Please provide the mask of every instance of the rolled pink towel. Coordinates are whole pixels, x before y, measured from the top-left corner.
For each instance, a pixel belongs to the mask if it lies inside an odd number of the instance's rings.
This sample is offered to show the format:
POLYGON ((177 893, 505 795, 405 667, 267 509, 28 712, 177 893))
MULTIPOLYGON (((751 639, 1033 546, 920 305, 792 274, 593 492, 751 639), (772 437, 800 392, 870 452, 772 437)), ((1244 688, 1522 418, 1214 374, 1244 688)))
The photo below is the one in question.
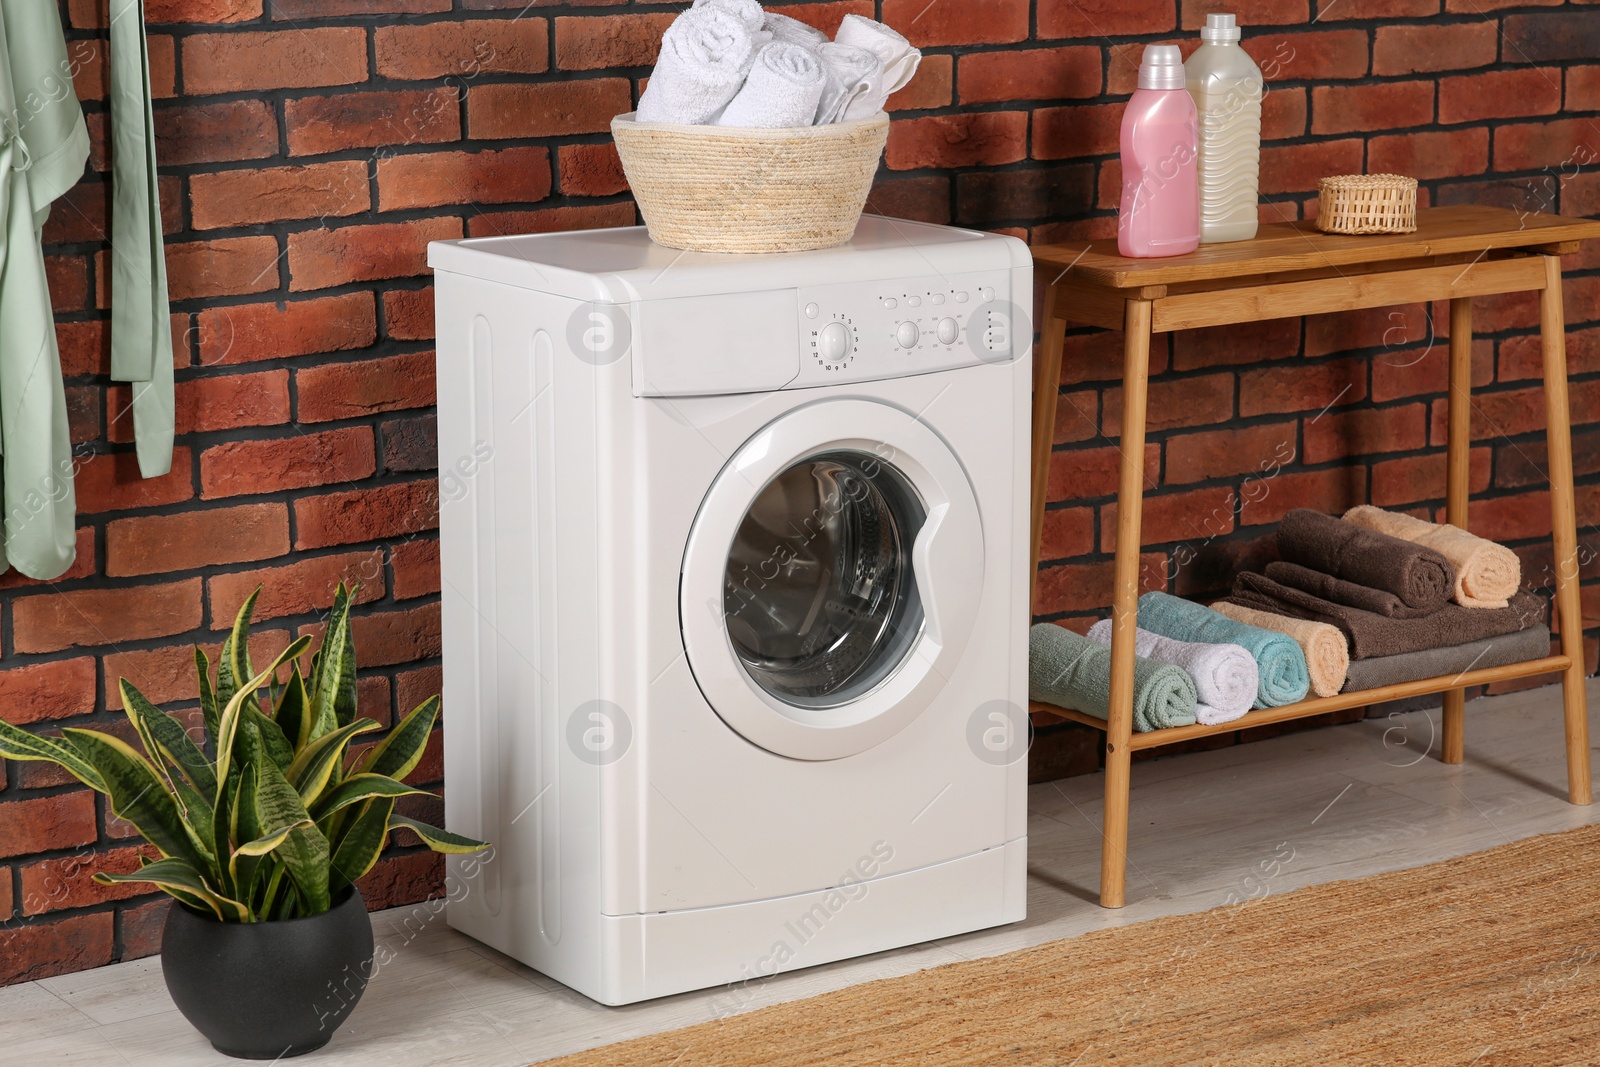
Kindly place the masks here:
POLYGON ((1509 549, 1448 524, 1435 524, 1400 513, 1387 511, 1370 505, 1361 505, 1349 510, 1343 517, 1346 521, 1432 549, 1450 561, 1456 569, 1456 581, 1452 599, 1462 606, 1480 608, 1505 608, 1521 586, 1520 559, 1509 549))
POLYGON ((1344 634, 1332 624, 1285 616, 1224 601, 1210 605, 1213 610, 1239 623, 1281 633, 1295 641, 1302 648, 1310 675, 1312 693, 1319 697, 1334 696, 1343 689, 1350 663, 1349 647, 1344 634))

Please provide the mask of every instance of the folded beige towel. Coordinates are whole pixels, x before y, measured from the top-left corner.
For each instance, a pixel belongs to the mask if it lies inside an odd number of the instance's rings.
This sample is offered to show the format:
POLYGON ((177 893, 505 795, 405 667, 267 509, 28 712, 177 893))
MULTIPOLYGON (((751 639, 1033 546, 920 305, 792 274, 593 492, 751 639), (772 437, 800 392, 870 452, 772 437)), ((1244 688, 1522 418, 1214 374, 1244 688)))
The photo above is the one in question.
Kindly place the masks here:
POLYGON ((1432 549, 1447 558, 1456 567, 1456 580, 1453 598, 1461 606, 1481 608, 1505 608, 1521 584, 1520 559, 1509 549, 1448 524, 1435 524, 1400 513, 1386 511, 1370 505, 1351 508, 1343 517, 1346 521, 1432 549))
POLYGON ((1344 634, 1331 624, 1279 615, 1223 601, 1210 605, 1213 610, 1239 623, 1284 634, 1294 640, 1304 652, 1310 676, 1312 693, 1319 697, 1334 696, 1343 689, 1350 662, 1348 646, 1344 634))

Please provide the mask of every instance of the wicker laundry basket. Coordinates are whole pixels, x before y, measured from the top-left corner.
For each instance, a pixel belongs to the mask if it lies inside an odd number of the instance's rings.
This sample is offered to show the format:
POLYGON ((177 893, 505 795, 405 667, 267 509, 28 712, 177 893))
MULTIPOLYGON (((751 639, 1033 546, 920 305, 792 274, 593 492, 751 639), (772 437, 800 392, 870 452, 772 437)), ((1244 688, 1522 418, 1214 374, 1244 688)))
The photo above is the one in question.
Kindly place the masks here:
POLYGON ((1412 232, 1416 230, 1417 191, 1419 182, 1414 178, 1392 174, 1329 176, 1319 181, 1319 214, 1315 224, 1324 232, 1351 235, 1412 232))
POLYGON ((613 119, 612 129, 621 162, 652 239, 665 246, 695 251, 727 253, 791 252, 832 247, 851 239, 870 191, 890 126, 886 113, 855 122, 803 128, 757 129, 636 122, 631 112, 613 119))

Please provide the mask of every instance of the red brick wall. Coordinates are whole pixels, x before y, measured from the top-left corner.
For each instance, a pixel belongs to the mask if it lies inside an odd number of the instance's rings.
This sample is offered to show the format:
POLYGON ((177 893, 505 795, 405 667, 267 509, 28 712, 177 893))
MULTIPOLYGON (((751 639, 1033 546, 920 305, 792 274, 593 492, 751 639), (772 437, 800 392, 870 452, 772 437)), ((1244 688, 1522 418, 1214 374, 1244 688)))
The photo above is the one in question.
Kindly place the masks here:
MULTIPOLYGON (((428 239, 633 223, 635 215, 606 134, 609 117, 631 106, 661 30, 681 4, 459 0, 147 0, 176 338, 179 437, 172 474, 146 483, 135 477, 125 387, 108 385, 104 0, 64 0, 77 78, 97 146, 87 178, 54 212, 45 235, 79 465, 79 565, 56 583, 0 578, 0 715, 41 728, 116 721, 115 680, 123 675, 170 708, 193 711, 190 645, 213 645, 247 590, 262 582, 260 644, 274 649, 317 622, 338 577, 360 579, 361 710, 387 722, 439 688, 432 316, 423 252, 428 239)), ((1271 79, 1264 174, 1267 218, 1298 217, 1323 173, 1397 168, 1425 179, 1425 199, 1596 211, 1600 146, 1600 17, 1590 5, 1464 0, 1079 0, 845 0, 783 7, 830 30, 847 10, 886 18, 929 52, 920 77, 902 94, 875 210, 1056 240, 1111 234, 1117 187, 1115 130, 1143 43, 1191 36, 1206 10, 1237 10, 1271 79)), ((1421 308, 1187 335, 1158 348, 1150 476, 1162 485, 1148 518, 1153 577, 1181 550, 1197 552, 1172 582, 1180 593, 1213 592, 1290 505, 1336 508, 1367 496, 1396 507, 1439 505, 1443 357, 1421 308), (1251 474, 1291 453, 1297 460, 1269 479, 1251 474)), ((93 886, 87 872, 136 865, 135 844, 95 797, 39 764, 9 764, 0 786, 0 984, 154 952, 162 898, 93 886)), ((1085 620, 1110 599, 1106 545, 1117 400, 1113 335, 1080 333, 1069 346, 1043 604, 1045 615, 1085 620)), ((1531 302, 1482 302, 1475 487, 1491 489, 1473 519, 1485 533, 1529 542, 1546 529, 1531 302)), ((375 905, 418 900, 439 884, 433 856, 400 847, 365 886, 375 905)), ((1586 421, 1600 422, 1600 327, 1579 325, 1572 337, 1575 400, 1586 421)), ((1600 425, 1579 434, 1586 547, 1594 549, 1600 425)), ((1580 268, 1568 285, 1571 320, 1597 322, 1594 275, 1580 268)), ((437 743, 415 780, 438 783, 437 743)))

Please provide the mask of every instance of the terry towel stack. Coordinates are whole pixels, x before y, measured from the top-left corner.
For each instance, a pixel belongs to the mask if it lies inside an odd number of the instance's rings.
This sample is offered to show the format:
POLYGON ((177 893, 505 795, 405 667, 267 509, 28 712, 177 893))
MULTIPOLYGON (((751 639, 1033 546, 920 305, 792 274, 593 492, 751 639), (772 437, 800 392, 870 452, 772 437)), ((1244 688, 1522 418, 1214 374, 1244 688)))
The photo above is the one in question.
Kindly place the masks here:
POLYGON ((1247 650, 1256 661, 1258 672, 1258 687, 1254 708, 1265 708, 1291 704, 1304 698, 1311 685, 1305 653, 1293 639, 1281 633, 1240 623, 1206 607, 1159 592, 1150 592, 1139 598, 1138 621, 1141 627, 1159 635, 1182 641, 1211 644, 1236 644, 1247 650))
POLYGON ((756 128, 779 128, 807 126, 813 123, 826 82, 822 63, 814 52, 800 46, 774 41, 761 50, 745 83, 717 121, 720 126, 756 128))
MULTIPOLYGON (((1105 719, 1109 716, 1111 649, 1052 623, 1034 624, 1029 633, 1029 687, 1031 698, 1105 719)), ((1195 683, 1182 668, 1135 657, 1133 729, 1142 732, 1195 724, 1197 699, 1195 683)))
MULTIPOLYGON (((1195 683, 1198 703, 1195 712, 1198 723, 1215 725, 1238 719, 1250 710, 1258 693, 1259 675, 1255 660, 1245 648, 1232 644, 1204 644, 1174 640, 1143 629, 1136 629, 1135 652, 1138 657, 1179 667, 1186 671, 1195 683)), ((1113 624, 1109 619, 1096 623, 1088 633, 1089 639, 1105 645, 1111 645, 1113 624)))
POLYGON ((756 42, 742 18, 718 3, 707 1, 681 14, 663 35, 660 57, 639 102, 636 121, 698 125, 713 121, 741 90, 756 58, 756 42))
POLYGON ((1416 652, 1517 632, 1543 621, 1546 603, 1536 595, 1521 592, 1512 597, 1507 607, 1496 609, 1463 607, 1453 603, 1425 616, 1408 619, 1389 617, 1325 599, 1276 582, 1262 574, 1244 573, 1237 575, 1229 601, 1250 608, 1331 624, 1341 630, 1348 640, 1351 660, 1416 652))
POLYGON ((1550 655, 1550 631, 1541 623, 1523 630, 1477 641, 1391 656, 1376 657, 1352 662, 1345 686, 1347 691, 1365 690, 1427 678, 1447 677, 1470 671, 1539 659, 1550 655))
POLYGON ((1345 521, 1432 549, 1450 561, 1457 572, 1452 598, 1461 606, 1475 608, 1505 608, 1517 592, 1521 581, 1520 560, 1510 549, 1471 534, 1454 526, 1434 524, 1401 513, 1389 512, 1367 504, 1350 509, 1344 516, 1345 521))
POLYGON ((1295 641, 1305 657, 1310 681, 1310 691, 1319 697, 1334 696, 1344 687, 1350 662, 1349 652, 1344 634, 1332 625, 1244 607, 1225 601, 1214 604, 1214 610, 1239 623, 1281 633, 1295 641))
POLYGON ((1450 560, 1425 546, 1303 508, 1290 510, 1280 522, 1276 538, 1281 563, 1269 564, 1265 572, 1275 580, 1331 600, 1394 617, 1417 617, 1441 609, 1453 594, 1456 575, 1450 560))

